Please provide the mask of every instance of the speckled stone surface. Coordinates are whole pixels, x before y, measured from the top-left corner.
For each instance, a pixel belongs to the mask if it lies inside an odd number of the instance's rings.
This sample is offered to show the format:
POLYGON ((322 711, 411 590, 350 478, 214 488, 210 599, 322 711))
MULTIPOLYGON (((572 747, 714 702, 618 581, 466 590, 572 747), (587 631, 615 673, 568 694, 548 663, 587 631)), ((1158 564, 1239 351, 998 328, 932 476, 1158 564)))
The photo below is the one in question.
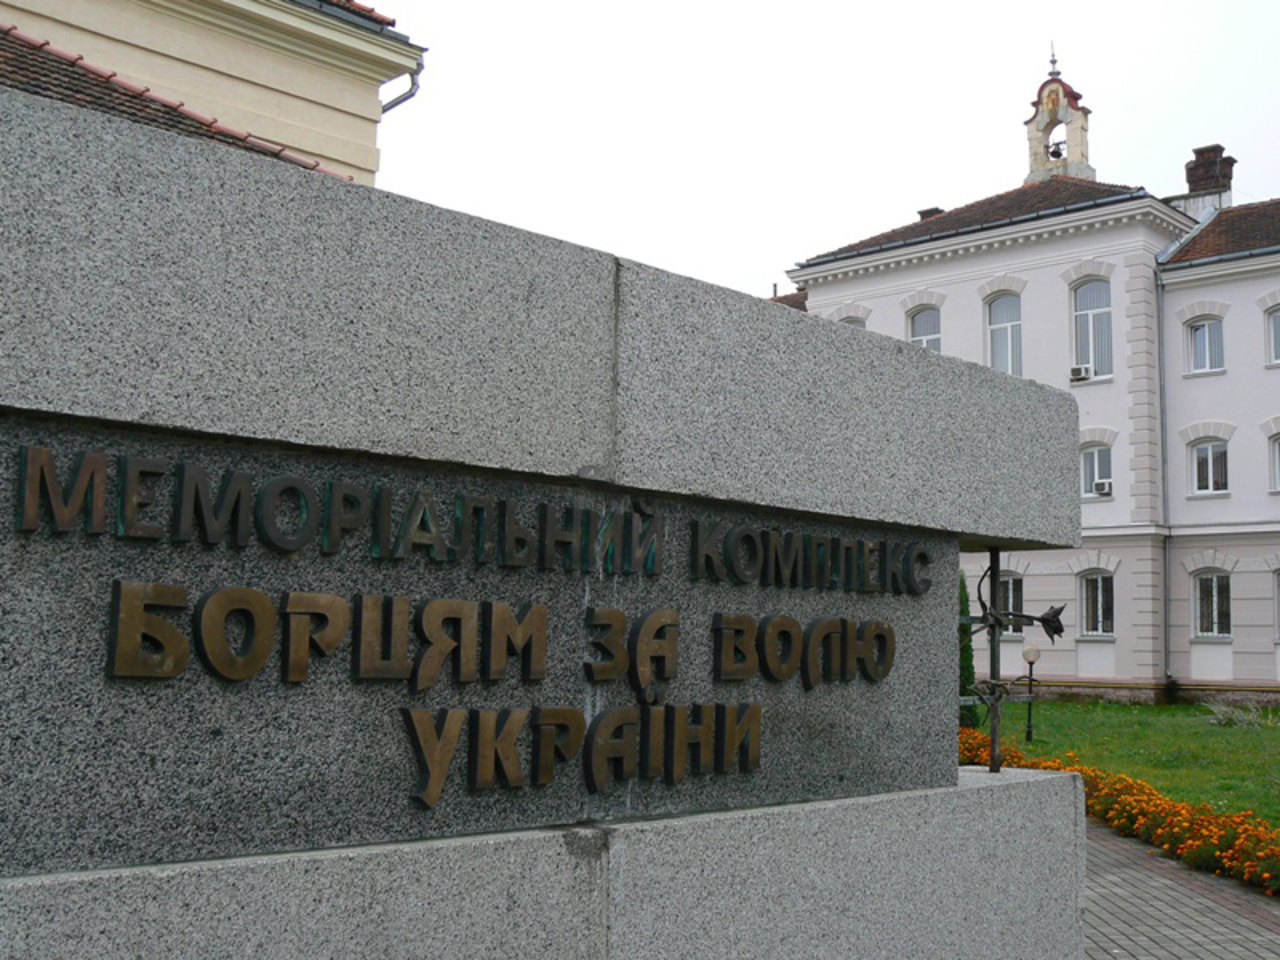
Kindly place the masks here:
POLYGON ((152 867, 0 880, 0 958, 270 956, 279 958, 380 957, 483 958, 529 956, 553 958, 861 958, 944 957, 950 960, 1051 960, 1083 957, 1083 793, 1078 777, 1010 770, 998 776, 966 771, 955 788, 595 827, 152 867))
POLYGON ((966 771, 958 788, 692 818, 677 822, 625 824, 612 831, 610 841, 610 945, 612 956, 680 956, 703 960, 792 957, 873 960, 924 957, 954 960, 1074 960, 1084 955, 1084 801, 1082 784, 1075 775, 1011 771, 998 775, 966 771))
POLYGON ((566 477, 588 477, 655 492, 683 493, 957 533, 966 545, 1071 545, 1078 538, 1077 415, 1070 395, 757 299, 512 228, 5 89, 0 91, 0 124, 21 134, 0 140, 6 214, 0 221, 0 273, 9 279, 0 318, 0 404, 130 422, 566 477))
POLYGON ((888 338, 624 261, 620 272, 618 426, 618 479, 625 484, 898 523, 1004 540, 1042 540, 1062 545, 1074 542, 1079 528, 1076 404, 1066 393, 888 338))
MULTIPOLYGON (((946 785, 956 781, 954 734, 956 551, 954 539, 924 536, 933 584, 924 595, 866 594, 691 579, 691 522, 695 519, 857 539, 882 537, 884 530, 829 519, 671 498, 649 499, 666 537, 659 575, 648 577, 430 560, 421 547, 403 561, 373 557, 370 528, 346 535, 337 554, 323 555, 318 539, 295 553, 280 555, 255 538, 244 548, 117 537, 114 509, 104 534, 53 531, 47 509, 33 532, 16 530, 21 446, 48 447, 65 485, 78 455, 98 450, 112 457, 105 502, 114 508, 120 490, 118 456, 162 460, 165 472, 145 484, 154 500, 139 516, 171 532, 177 462, 200 467, 216 482, 226 470, 245 470, 259 491, 270 478, 293 474, 323 491, 331 480, 390 490, 396 526, 415 490, 434 496, 451 541, 457 495, 509 501, 520 524, 536 529, 538 505, 591 507, 601 516, 631 509, 632 498, 610 487, 460 471, 383 458, 310 454, 261 444, 104 428, 76 421, 0 413, 0 620, 6 627, 0 650, 0 780, 0 876, 492 832, 555 824, 744 807, 946 785), (275 621, 270 658, 252 679, 223 681, 193 652, 184 674, 168 680, 107 676, 113 583, 115 579, 185 586, 184 609, 157 611, 191 638, 198 598, 226 586, 259 589, 277 606, 287 591, 404 596, 415 604, 435 598, 541 604, 548 608, 548 676, 523 683, 514 663, 503 681, 457 682, 447 667, 436 684, 416 694, 408 681, 353 680, 354 625, 328 657, 313 651, 306 680, 287 684, 281 678, 282 616, 275 621), (665 703, 760 703, 762 711, 760 767, 756 771, 690 776, 678 785, 639 779, 588 794, 580 759, 564 764, 549 786, 469 792, 465 778, 469 732, 464 730, 444 794, 433 810, 412 799, 418 771, 400 709, 575 707, 589 718, 637 702, 627 680, 589 684, 582 663, 596 658, 585 612, 592 606, 619 608, 634 621, 658 607, 679 610, 679 673, 665 684, 665 703), (715 681, 712 620, 716 613, 791 616, 803 626, 828 617, 888 622, 896 633, 896 656, 885 680, 821 683, 806 693, 800 679, 715 681)), ((530 767, 532 733, 527 726, 516 745, 525 768, 530 767)), ((426 647, 415 631, 408 641, 414 654, 426 647)))

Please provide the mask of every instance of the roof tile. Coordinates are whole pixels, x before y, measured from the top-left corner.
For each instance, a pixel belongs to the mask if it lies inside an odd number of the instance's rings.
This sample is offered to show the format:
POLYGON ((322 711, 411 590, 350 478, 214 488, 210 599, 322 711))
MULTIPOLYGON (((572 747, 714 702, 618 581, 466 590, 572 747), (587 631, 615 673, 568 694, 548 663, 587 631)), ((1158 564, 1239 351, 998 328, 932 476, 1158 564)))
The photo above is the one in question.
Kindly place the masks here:
POLYGON ((1072 177, 1054 176, 941 213, 811 258, 799 266, 809 266, 824 261, 857 257, 886 249, 919 243, 1067 211, 1063 208, 1083 207, 1148 196, 1144 188, 1102 183, 1072 177))
POLYGON ((1222 209, 1187 240, 1166 262, 1171 264, 1244 254, 1280 246, 1280 198, 1267 201, 1222 209))

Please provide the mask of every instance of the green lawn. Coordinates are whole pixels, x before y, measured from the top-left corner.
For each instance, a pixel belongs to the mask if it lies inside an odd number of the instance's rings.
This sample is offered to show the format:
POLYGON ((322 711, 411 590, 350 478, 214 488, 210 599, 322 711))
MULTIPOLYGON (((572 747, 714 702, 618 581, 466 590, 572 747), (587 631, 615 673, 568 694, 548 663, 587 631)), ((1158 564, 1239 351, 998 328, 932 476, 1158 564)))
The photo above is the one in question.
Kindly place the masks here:
POLYGON ((1210 805, 1216 812, 1229 813, 1250 810, 1280 828, 1280 708, 1272 708, 1260 716, 1276 725, 1226 726, 1210 723, 1213 714, 1208 708, 1195 706, 1140 706, 1100 703, 1036 702, 1034 709, 1034 743, 1025 743, 1026 703, 1006 704, 1002 716, 1002 742, 1014 745, 1031 756, 1060 757, 1073 750, 1083 764, 1144 780, 1173 801, 1210 805))

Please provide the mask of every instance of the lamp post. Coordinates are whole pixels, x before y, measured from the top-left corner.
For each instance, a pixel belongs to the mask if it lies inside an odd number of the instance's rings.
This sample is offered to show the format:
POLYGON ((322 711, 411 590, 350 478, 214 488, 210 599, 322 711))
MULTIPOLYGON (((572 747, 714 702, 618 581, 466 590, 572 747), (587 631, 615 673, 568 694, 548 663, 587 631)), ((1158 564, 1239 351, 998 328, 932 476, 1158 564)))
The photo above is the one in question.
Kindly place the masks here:
POLYGON ((1033 713, 1034 693, 1033 682, 1034 666, 1040 657, 1040 649, 1032 644, 1027 644, 1023 647, 1022 656, 1028 667, 1027 681, 1028 685, 1028 693, 1026 739, 1028 743, 1033 742, 1033 713))

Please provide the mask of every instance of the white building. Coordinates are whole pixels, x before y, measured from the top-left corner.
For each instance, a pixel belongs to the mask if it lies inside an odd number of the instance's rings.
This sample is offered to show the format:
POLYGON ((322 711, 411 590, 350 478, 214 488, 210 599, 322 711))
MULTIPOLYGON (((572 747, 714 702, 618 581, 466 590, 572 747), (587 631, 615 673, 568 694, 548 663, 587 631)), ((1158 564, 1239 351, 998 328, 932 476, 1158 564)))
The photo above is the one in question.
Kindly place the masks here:
MULTIPOLYGON (((1033 613, 1066 601, 1066 635, 1050 648, 1036 627, 1026 637, 1044 650, 1036 675, 1077 686, 1109 687, 1145 698, 1171 679, 1190 689, 1225 686, 1280 692, 1280 222, 1280 200, 1232 208, 1230 194, 1233 160, 1218 146, 1200 148, 1187 166, 1188 194, 1161 200, 1138 188, 1097 182, 1087 154, 1088 110, 1055 69, 1038 89, 1028 129, 1030 171, 1023 186, 951 211, 924 210, 917 222, 805 260, 788 274, 805 293, 781 299, 828 320, 846 322, 1071 391, 1078 402, 1083 543, 1078 551, 1004 554, 1002 576, 1010 607, 1033 613)), ((1002 674, 1022 673, 1021 636, 1006 635, 1002 674)), ((992 470, 1005 458, 1037 456, 1035 450, 1001 450, 993 440, 992 470)), ((966 565, 972 586, 984 566, 976 556, 966 565)), ((974 655, 981 673, 987 656, 981 648, 974 655)))

